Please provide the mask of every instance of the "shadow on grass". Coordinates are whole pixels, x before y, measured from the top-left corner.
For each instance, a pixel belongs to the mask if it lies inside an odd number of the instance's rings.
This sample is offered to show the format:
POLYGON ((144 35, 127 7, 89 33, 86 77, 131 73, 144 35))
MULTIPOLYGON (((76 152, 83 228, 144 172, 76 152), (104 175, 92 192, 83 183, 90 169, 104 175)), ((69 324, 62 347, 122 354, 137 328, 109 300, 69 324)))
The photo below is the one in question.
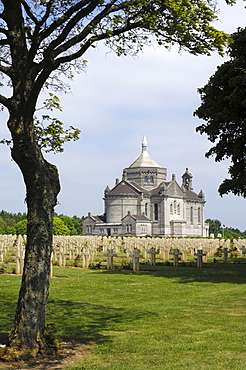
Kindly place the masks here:
POLYGON ((241 264, 233 263, 228 264, 220 263, 203 263, 202 268, 197 268, 196 262, 191 263, 187 262, 184 266, 183 262, 179 264, 179 267, 174 267, 172 263, 168 266, 165 265, 165 263, 157 264, 153 266, 146 264, 140 264, 140 271, 134 272, 131 270, 112 270, 110 271, 106 270, 102 273, 109 274, 122 274, 127 275, 132 274, 147 275, 155 277, 161 277, 174 279, 178 279, 176 283, 204 282, 219 283, 246 284, 246 263, 241 264))
POLYGON ((7 343, 8 339, 8 336, 14 320, 14 316, 16 308, 16 304, 18 296, 10 295, 6 296, 6 294, 0 293, 0 343, 7 343))
POLYGON ((47 322, 51 322, 55 324, 62 339, 66 341, 75 340, 79 342, 86 343, 94 342, 98 344, 102 342, 111 342, 111 335, 113 331, 127 331, 128 324, 132 322, 137 323, 137 320, 142 319, 146 316, 150 317, 152 314, 156 319, 156 314, 145 311, 137 312, 136 310, 127 308, 114 308, 98 304, 91 304, 66 300, 54 299, 56 300, 49 300, 48 309, 47 322))
MULTIPOLYGON (((48 303, 47 316, 47 323, 54 323, 59 337, 64 341, 71 341, 75 340, 82 343, 88 343, 93 342, 97 344, 104 342, 111 342, 110 335, 114 331, 122 331, 127 330, 128 324, 146 316, 150 316, 157 317, 151 312, 141 311, 141 312, 128 308, 114 308, 98 304, 90 304, 68 300, 51 299, 48 303)), ((16 307, 16 303, 17 297, 11 295, 7 297, 0 293, 0 344, 7 343, 8 336, 12 326, 16 307)))

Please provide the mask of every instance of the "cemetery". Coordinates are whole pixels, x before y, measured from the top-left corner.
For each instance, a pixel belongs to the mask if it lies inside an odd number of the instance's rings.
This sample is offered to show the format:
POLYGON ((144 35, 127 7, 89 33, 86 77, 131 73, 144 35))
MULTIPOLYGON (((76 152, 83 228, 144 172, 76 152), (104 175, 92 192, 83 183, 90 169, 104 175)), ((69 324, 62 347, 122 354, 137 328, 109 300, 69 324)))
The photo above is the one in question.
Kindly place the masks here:
MULTIPOLYGON (((235 263, 244 262, 246 251, 246 239, 241 239, 233 240, 220 238, 216 239, 212 238, 168 238, 134 237, 84 236, 53 236, 53 247, 51 277, 53 274, 53 266, 66 267, 94 268, 112 270, 132 269, 134 271, 139 271, 140 264, 153 266, 157 264, 161 265, 173 265, 174 267, 185 266, 196 266, 202 269, 203 263, 212 262, 214 263, 219 262, 228 263, 229 260, 235 263)), ((25 246, 26 236, 0 235, 0 255, 1 271, 4 272, 7 267, 13 272, 21 275, 24 261, 25 246)))
MULTIPOLYGON (((56 368, 69 370, 90 369, 180 369, 243 369, 245 364, 245 295, 246 239, 230 240, 207 238, 153 238, 89 236, 54 236, 51 276, 50 298, 48 304, 47 323, 56 329, 60 347, 70 344, 76 348, 83 348, 81 356, 76 356, 69 363, 69 354, 65 365, 56 368)), ((25 237, 19 236, 1 235, 0 240, 0 268, 1 294, 0 307, 2 328, 0 332, 0 344, 5 342, 12 323, 20 283, 25 247, 25 237)), ((0 362, 0 369, 8 369, 7 364, 0 362)), ((38 363, 31 368, 40 368, 38 363)))

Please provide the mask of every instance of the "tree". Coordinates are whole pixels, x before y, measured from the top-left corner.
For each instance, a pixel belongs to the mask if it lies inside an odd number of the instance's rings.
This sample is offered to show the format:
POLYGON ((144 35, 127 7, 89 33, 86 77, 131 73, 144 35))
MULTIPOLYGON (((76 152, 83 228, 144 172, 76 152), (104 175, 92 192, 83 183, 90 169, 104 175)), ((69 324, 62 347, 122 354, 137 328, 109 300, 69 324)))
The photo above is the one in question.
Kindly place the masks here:
POLYGON ((50 259, 52 248, 52 228, 54 211, 60 186, 57 168, 44 158, 36 129, 34 117, 39 95, 44 88, 64 91, 66 87, 62 80, 63 76, 70 77, 76 71, 86 67, 84 56, 87 50, 102 41, 119 55, 135 54, 146 45, 157 39, 158 44, 168 47, 175 43, 194 54, 208 54, 215 49, 221 53, 228 40, 228 35, 215 29, 211 24, 217 17, 214 3, 207 0, 186 0, 185 4, 180 0, 166 2, 159 0, 90 0, 0 0, 0 71, 2 77, 11 90, 7 95, 0 94, 0 102, 9 112, 8 125, 13 142, 11 152, 12 157, 21 170, 26 188, 27 216, 27 241, 22 280, 14 323, 9 339, 9 353, 15 353, 15 356, 34 356, 38 353, 48 350, 44 332, 45 328, 45 318, 49 287, 50 259))
POLYGON ((27 231, 27 221, 26 219, 21 221, 20 221, 16 223, 16 234, 19 235, 26 235, 27 231))
POLYGON ((56 216, 55 215, 53 222, 53 234, 56 235, 70 235, 70 233, 69 229, 63 221, 62 219, 56 216))
POLYGON ((221 234, 221 222, 219 220, 215 219, 207 219, 205 222, 209 224, 209 234, 214 234, 214 236, 217 236, 220 232, 221 234))
MULTIPOLYGON (((59 217, 64 223, 68 229, 69 230, 69 234, 67 235, 79 235, 77 228, 78 226, 77 221, 73 218, 68 217, 70 216, 63 215, 59 215, 59 217)), ((82 223, 80 221, 80 229, 82 223)))
POLYGON ((245 97, 246 85, 246 29, 240 29, 231 36, 233 41, 229 47, 229 52, 230 60, 218 67, 215 73, 204 87, 199 89, 202 103, 194 114, 206 122, 196 128, 197 131, 208 136, 208 140, 215 144, 206 154, 206 157, 215 156, 215 161, 219 162, 226 158, 231 158, 231 164, 228 170, 230 178, 226 178, 219 187, 219 194, 222 195, 230 193, 246 197, 246 101, 245 97))
POLYGON ((0 215, 0 234, 4 234, 5 229, 6 225, 6 224, 2 217, 0 215))

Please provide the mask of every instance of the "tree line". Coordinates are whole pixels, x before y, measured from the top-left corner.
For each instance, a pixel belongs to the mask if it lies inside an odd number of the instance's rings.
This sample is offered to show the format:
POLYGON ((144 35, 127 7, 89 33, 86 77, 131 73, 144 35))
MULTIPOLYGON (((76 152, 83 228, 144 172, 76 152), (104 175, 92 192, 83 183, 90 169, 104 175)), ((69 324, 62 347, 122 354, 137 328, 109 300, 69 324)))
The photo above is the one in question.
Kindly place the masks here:
POLYGON ((246 229, 245 231, 241 231, 237 228, 227 227, 220 222, 219 220, 215 219, 207 219, 206 222, 207 223, 209 224, 209 232, 210 236, 212 233, 216 238, 220 233, 224 238, 228 239, 245 238, 246 238, 246 229))
MULTIPOLYGON (((27 229, 27 217, 26 213, 10 213, 6 211, 2 210, 0 213, 0 235, 26 235, 27 229)), ((82 223, 85 217, 79 217, 75 215, 71 217, 61 214, 59 215, 55 213, 53 220, 54 235, 82 235, 82 223)), ((206 222, 209 223, 209 233, 214 234, 215 238, 219 234, 228 239, 239 238, 246 238, 246 230, 241 232, 238 228, 226 227, 219 220, 215 219, 207 219, 206 222)))
MULTIPOLYGON (((10 234, 15 235, 27 235, 27 217, 26 213, 10 213, 3 210, 0 213, 0 235, 8 235, 10 234)), ((85 217, 81 217, 75 216, 71 217, 61 214, 62 215, 55 214, 53 220, 53 225, 54 235, 82 235, 82 222, 85 217)))

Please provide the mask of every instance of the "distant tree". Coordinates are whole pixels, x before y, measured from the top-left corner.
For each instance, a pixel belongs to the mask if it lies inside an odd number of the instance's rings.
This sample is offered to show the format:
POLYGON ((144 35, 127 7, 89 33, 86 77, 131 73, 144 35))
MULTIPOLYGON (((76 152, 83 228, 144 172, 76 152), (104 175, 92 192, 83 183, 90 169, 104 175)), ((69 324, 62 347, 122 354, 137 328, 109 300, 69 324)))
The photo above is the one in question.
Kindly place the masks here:
POLYGON ((215 219, 207 219, 205 222, 209 224, 209 234, 214 234, 214 236, 217 236, 220 232, 221 234, 222 229, 221 228, 221 222, 219 220, 215 219))
POLYGON ((224 228, 224 230, 223 234, 225 238, 230 239, 234 239, 241 238, 243 237, 242 233, 238 230, 240 232, 233 231, 233 229, 231 228, 224 228))
POLYGON ((6 226, 4 234, 9 235, 16 235, 16 228, 13 226, 6 226))
POLYGON ((19 235, 26 235, 27 231, 27 221, 26 219, 21 221, 20 221, 16 223, 16 234, 19 235))
POLYGON ((61 218, 55 216, 53 222, 53 231, 54 235, 70 235, 70 233, 69 229, 65 224, 61 218))
POLYGON ((230 193, 246 197, 246 29, 237 29, 239 30, 231 36, 233 41, 230 45, 229 50, 230 60, 220 65, 215 73, 204 87, 199 89, 202 103, 194 114, 206 122, 197 127, 196 130, 202 134, 206 134, 211 142, 215 144, 206 154, 206 157, 215 156, 215 161, 219 162, 226 158, 231 158, 231 164, 228 170, 230 178, 226 178, 219 187, 219 194, 222 195, 230 193))
POLYGON ((83 217, 79 218, 79 217, 74 215, 72 218, 73 218, 73 223, 75 228, 77 232, 77 235, 82 235, 82 227, 83 217))
POLYGON ((69 230, 69 235, 78 235, 77 231, 75 227, 75 223, 73 218, 71 218, 68 216, 63 215, 59 215, 59 218, 62 220, 69 230))
MULTIPOLYGON (((42 150, 46 144, 42 133, 51 145, 55 142, 59 146, 63 139, 56 135, 58 123, 55 119, 49 131, 36 129, 43 123, 35 120, 38 99, 43 88, 47 88, 64 91, 67 87, 61 79, 65 75, 71 78, 76 70, 84 70, 86 63, 84 56, 85 52, 102 41, 119 55, 135 54, 154 40, 166 48, 175 43, 194 54, 209 54, 213 49, 221 52, 228 40, 228 35, 215 29, 212 24, 217 17, 215 3, 207 0, 168 1, 154 0, 68 0, 64 1, 50 0, 0 0, 0 71, 2 79, 10 89, 6 95, 0 94, 0 103, 8 110, 9 116, 7 124, 12 136, 12 157, 21 170, 26 188, 27 216, 27 241, 23 276, 14 323, 9 339, 9 344, 15 356, 34 356, 39 352, 45 353, 48 348, 44 334, 45 326, 46 304, 48 299, 53 217, 60 186, 57 168, 45 160, 42 150), (50 133, 54 127, 54 142, 50 133)), ((53 98, 52 104, 56 103, 53 98)))
POLYGON ((0 234, 3 234, 1 235, 5 234, 6 223, 5 222, 1 216, 0 217, 0 234))

